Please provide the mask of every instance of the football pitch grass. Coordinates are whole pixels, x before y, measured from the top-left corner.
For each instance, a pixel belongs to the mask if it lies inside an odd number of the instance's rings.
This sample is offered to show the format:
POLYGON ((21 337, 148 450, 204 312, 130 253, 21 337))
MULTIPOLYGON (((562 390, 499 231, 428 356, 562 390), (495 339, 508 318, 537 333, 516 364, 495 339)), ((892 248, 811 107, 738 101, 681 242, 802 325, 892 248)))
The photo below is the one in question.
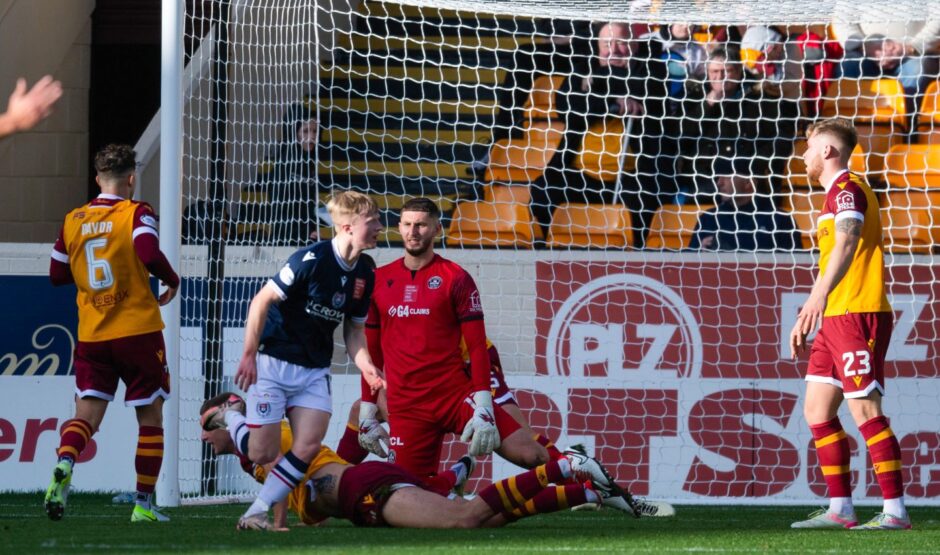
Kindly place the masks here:
MULTIPOLYGON (((808 531, 789 530, 789 524, 814 510, 810 507, 754 507, 678 506, 677 517, 635 520, 610 509, 597 512, 563 512, 526 519, 501 529, 473 530, 419 530, 354 528, 347 522, 333 521, 319 528, 294 527, 287 533, 236 532, 234 525, 244 505, 193 506, 165 509, 172 522, 135 524, 129 522, 132 505, 112 505, 108 494, 73 494, 64 519, 54 523, 47 518, 41 506, 41 494, 0 494, 0 553, 250 553, 276 554, 305 552, 364 553, 483 553, 594 552, 679 553, 684 552, 727 553, 771 552, 776 553, 936 553, 940 550, 940 508, 912 508, 914 530, 897 532, 808 531)), ((859 518, 866 520, 876 512, 875 507, 860 507, 859 518)))

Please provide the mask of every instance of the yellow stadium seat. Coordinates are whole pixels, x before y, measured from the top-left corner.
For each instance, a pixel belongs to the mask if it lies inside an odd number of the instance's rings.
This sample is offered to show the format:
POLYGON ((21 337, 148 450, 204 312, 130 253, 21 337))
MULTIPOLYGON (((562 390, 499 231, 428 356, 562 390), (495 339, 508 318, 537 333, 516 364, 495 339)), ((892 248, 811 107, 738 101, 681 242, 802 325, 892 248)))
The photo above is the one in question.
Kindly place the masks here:
POLYGON ((484 185, 484 202, 509 203, 518 203, 528 205, 531 201, 531 193, 528 185, 492 184, 494 185, 484 185))
POLYGON ((526 129, 523 137, 515 139, 503 139, 495 142, 490 151, 490 161, 485 174, 485 181, 508 183, 531 183, 541 176, 560 145, 565 127, 559 122, 536 121, 526 129))
POLYGON ((851 79, 845 78, 833 83, 825 93, 822 117, 840 116, 852 119, 855 125, 860 145, 865 153, 869 180, 884 181, 885 157, 892 146, 903 143, 907 121, 904 91, 897 79, 851 79))
POLYGON ((607 182, 615 182, 619 171, 634 171, 636 166, 636 156, 629 152, 623 153, 623 160, 620 159, 623 151, 624 121, 623 117, 614 117, 601 120, 592 124, 584 136, 581 146, 581 150, 575 158, 574 165, 592 178, 607 182))
POLYGON ((885 230, 884 238, 886 249, 896 253, 913 252, 922 253, 930 251, 934 245, 940 245, 940 190, 933 190, 908 188, 901 190, 892 190, 887 193, 881 207, 882 225, 885 230))
POLYGON ((890 78, 864 78, 860 79, 844 78, 832 83, 825 93, 822 116, 827 117, 841 116, 851 119, 857 122, 892 123, 901 127, 905 127, 906 105, 905 94, 899 80, 890 78))
POLYGON ((645 242, 646 248, 653 249, 679 250, 688 247, 693 233, 697 224, 700 213, 713 207, 712 205, 663 205, 655 214, 651 223, 649 232, 645 242))
POLYGON ((826 193, 820 189, 815 189, 810 191, 795 191, 790 194, 784 207, 789 210, 796 226, 800 233, 803 249, 816 249, 816 230, 815 221, 822 207, 826 193))
POLYGON ((553 213, 552 222, 546 243, 551 247, 631 248, 633 244, 632 226, 630 213, 625 207, 617 205, 597 205, 574 203, 566 203, 559 206, 553 213))
POLYGON ((512 202, 483 202, 464 202, 457 205, 446 238, 446 244, 450 246, 502 246, 522 248, 530 248, 535 240, 542 238, 541 227, 535 223, 527 204, 512 202))
POLYGON ((930 253, 936 240, 938 226, 929 209, 903 209, 890 207, 881 209, 882 224, 885 231, 884 236, 885 247, 887 251, 895 253, 926 254, 930 253))
POLYGON ((534 80, 531 93, 524 106, 524 116, 527 121, 545 119, 555 120, 559 119, 557 108, 556 94, 563 84, 566 78, 564 75, 542 75, 534 80))
POLYGON ((916 126, 915 124, 918 142, 922 144, 935 144, 940 143, 940 81, 933 81, 928 87, 923 98, 917 117, 916 126))
POLYGON ((891 187, 898 188, 940 188, 940 144, 931 145, 918 144, 914 145, 898 145, 889 150, 886 162, 886 180, 891 187))

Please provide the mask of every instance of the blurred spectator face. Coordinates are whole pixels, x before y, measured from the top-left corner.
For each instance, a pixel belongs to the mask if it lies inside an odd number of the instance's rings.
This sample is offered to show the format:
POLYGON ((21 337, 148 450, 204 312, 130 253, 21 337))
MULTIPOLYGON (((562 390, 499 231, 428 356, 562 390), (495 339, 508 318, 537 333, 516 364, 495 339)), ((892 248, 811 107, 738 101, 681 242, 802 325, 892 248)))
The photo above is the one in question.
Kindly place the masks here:
POLYGON ((610 23, 601 28, 598 37, 598 57, 600 66, 626 67, 634 50, 633 38, 630 26, 622 23, 610 23))
POLYGON ((899 42, 889 39, 884 39, 880 44, 876 44, 872 49, 871 58, 878 62, 881 67, 886 70, 894 70, 900 63, 904 54, 904 46, 899 42))
POLYGON ((749 177, 737 175, 720 175, 717 181, 717 188, 718 194, 726 200, 731 200, 739 204, 743 204, 750 200, 754 190, 753 183, 749 177))
POLYGON ((297 142, 304 151, 311 151, 315 149, 318 141, 318 119, 310 119, 299 126, 297 130, 296 137, 297 142))
POLYGON ((734 63, 719 58, 709 61, 707 67, 707 75, 710 86, 713 91, 722 90, 727 94, 731 94, 737 91, 742 80, 743 75, 743 71, 740 63, 734 63))
POLYGON ((670 33, 673 39, 677 41, 688 41, 691 37, 691 29, 690 25, 686 24, 673 24, 670 28, 670 33))

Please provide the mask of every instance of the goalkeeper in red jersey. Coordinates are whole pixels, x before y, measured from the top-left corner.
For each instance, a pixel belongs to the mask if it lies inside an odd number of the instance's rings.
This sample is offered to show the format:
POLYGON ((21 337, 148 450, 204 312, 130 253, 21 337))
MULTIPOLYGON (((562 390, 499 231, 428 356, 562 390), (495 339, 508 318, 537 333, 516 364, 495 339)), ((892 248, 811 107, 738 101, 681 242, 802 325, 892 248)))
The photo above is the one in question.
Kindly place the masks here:
MULTIPOLYGON (((619 508, 617 486, 608 480, 608 474, 596 460, 578 453, 571 453, 525 472, 489 485, 471 501, 448 496, 421 478, 393 463, 377 461, 349 464, 326 446, 322 446, 315 458, 309 463, 301 483, 293 489, 285 501, 274 505, 275 524, 268 530, 287 531, 287 509, 295 512, 304 524, 315 525, 330 517, 343 518, 363 527, 446 528, 476 528, 501 526, 527 516, 548 513, 587 503, 604 503, 619 508)), ((239 457, 243 469, 261 483, 265 482, 274 464, 258 465, 251 462, 237 447, 234 434, 223 428, 213 428, 202 432, 202 440, 211 444, 216 455, 231 454, 239 457)), ((234 394, 224 393, 205 402, 200 414, 221 406, 244 406, 244 402, 234 394)), ((281 452, 289 452, 293 441, 290 425, 281 421, 281 452)), ((466 481, 473 469, 472 459, 466 457, 457 465, 463 468, 458 480, 466 481)))
MULTIPOLYGON (((399 226, 405 245, 406 256, 376 270, 376 286, 366 324, 368 347, 375 363, 384 369, 387 386, 387 415, 389 426, 389 460, 433 482, 440 462, 444 436, 449 433, 460 434, 462 440, 470 443, 469 451, 472 456, 486 455, 496 451, 504 458, 524 468, 533 468, 550 460, 548 450, 533 439, 531 432, 494 401, 491 385, 493 363, 487 341, 479 292, 472 278, 464 269, 434 253, 432 244, 441 231, 439 208, 425 197, 407 201, 402 208, 399 226)), ((371 451, 382 455, 380 439, 383 432, 378 421, 377 393, 364 385, 360 414, 360 442, 371 451)), ((625 510, 636 514, 635 504, 628 492, 621 490, 616 493, 625 510)))

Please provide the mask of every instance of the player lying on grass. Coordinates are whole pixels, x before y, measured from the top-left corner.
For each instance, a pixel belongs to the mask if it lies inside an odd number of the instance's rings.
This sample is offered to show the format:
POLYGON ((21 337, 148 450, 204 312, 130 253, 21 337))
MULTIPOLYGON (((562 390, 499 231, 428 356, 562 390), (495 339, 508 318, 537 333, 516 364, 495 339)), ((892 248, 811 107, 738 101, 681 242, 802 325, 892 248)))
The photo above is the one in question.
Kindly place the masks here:
MULTIPOLYGON (((527 516, 552 512, 591 502, 622 508, 624 492, 610 477, 596 460, 578 453, 571 453, 521 474, 491 484, 470 501, 458 497, 450 498, 432 490, 422 479, 392 463, 375 461, 352 465, 324 446, 309 466, 300 485, 293 489, 287 499, 287 508, 295 512, 305 524, 316 524, 330 517, 347 519, 359 526, 383 526, 417 528, 473 528, 501 526, 527 516), (573 476, 584 482, 554 485, 569 482, 573 476)), ((244 402, 235 394, 225 393, 205 402, 200 412, 203 429, 202 440, 212 445, 216 455, 231 454, 239 457, 245 470, 263 484, 270 469, 252 463, 245 457, 224 425, 224 412, 244 409, 244 402)), ((266 521, 254 528, 262 530, 286 530, 286 511, 282 503, 274 506, 274 523, 266 521)), ((464 469, 458 472, 459 485, 466 481, 472 471, 472 460, 465 456, 464 469)), ((282 425, 282 444, 289 449, 292 440, 289 426, 285 421, 282 425)))
MULTIPOLYGON (((387 458, 388 434, 382 424, 385 420, 385 403, 384 389, 378 396, 373 420, 369 422, 358 422, 360 411, 360 400, 355 401, 350 410, 346 430, 337 450, 337 454, 346 461, 356 464, 364 461, 370 452, 382 458, 387 458), (361 436, 360 427, 366 431, 361 436)), ((532 430, 500 372, 499 377, 500 386, 496 386, 497 375, 494 369, 494 403, 498 404, 519 423, 522 429, 527 430, 538 443, 546 447, 551 460, 563 459, 570 453, 587 456, 582 446, 574 446, 563 452, 558 449, 550 439, 532 430), (498 396, 495 391, 503 391, 498 396)), ((634 511, 638 517, 667 517, 675 515, 675 508, 669 503, 633 497, 625 490, 628 497, 633 499, 632 509, 629 505, 616 508, 626 511, 634 511)), ((456 466, 435 475, 441 478, 442 482, 455 481, 456 466)), ((601 505, 597 502, 571 506, 573 510, 599 509, 601 505)), ((606 506, 621 502, 619 500, 611 500, 606 506)), ((495 346, 490 349, 495 352, 495 346)))

